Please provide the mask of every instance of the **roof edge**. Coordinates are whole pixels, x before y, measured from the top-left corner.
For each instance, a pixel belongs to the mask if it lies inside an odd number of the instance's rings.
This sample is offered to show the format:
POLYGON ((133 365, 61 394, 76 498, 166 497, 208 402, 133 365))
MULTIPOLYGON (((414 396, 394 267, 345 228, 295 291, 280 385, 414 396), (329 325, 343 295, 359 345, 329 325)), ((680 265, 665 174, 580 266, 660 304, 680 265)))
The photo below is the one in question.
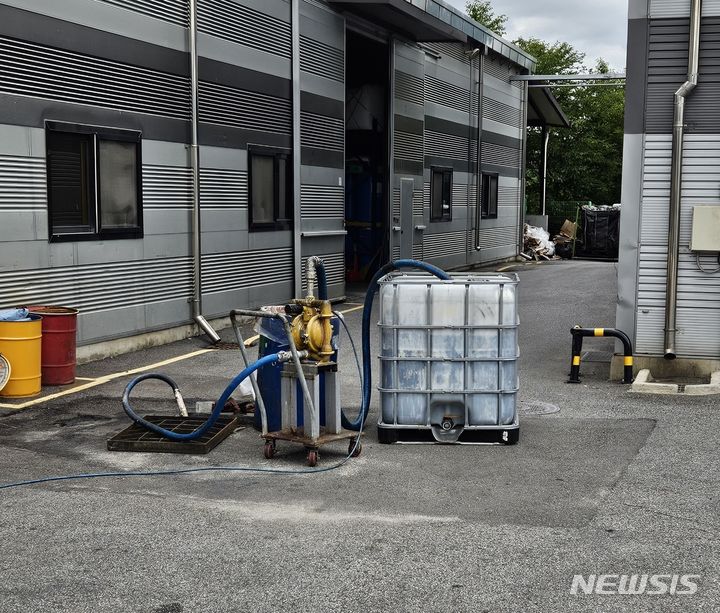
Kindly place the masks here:
POLYGON ((404 0, 408 3, 444 21, 474 40, 499 54, 532 73, 537 65, 537 59, 513 43, 505 39, 476 21, 466 14, 442 0, 404 0))

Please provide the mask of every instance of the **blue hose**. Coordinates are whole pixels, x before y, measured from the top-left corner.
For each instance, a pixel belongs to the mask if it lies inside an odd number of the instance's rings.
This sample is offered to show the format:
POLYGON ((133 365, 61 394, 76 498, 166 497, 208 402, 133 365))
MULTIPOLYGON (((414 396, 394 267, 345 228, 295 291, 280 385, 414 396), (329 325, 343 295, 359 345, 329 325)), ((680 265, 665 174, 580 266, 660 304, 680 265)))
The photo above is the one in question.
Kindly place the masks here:
POLYGON ((134 422, 168 439, 181 441, 194 440, 202 436, 212 427, 219 417, 231 395, 244 379, 263 366, 278 362, 282 357, 277 353, 263 357, 240 372, 228 385, 216 402, 214 408, 207 421, 191 433, 176 433, 161 427, 146 420, 137 415, 130 405, 129 397, 131 392, 136 385, 144 380, 155 379, 163 381, 172 387, 175 392, 179 389, 177 385, 172 379, 164 375, 151 373, 142 375, 132 380, 125 389, 122 400, 124 410, 134 422))
POLYGON ((355 420, 351 421, 342 412, 342 426, 348 430, 359 431, 369 412, 372 388, 372 360, 370 344, 370 331, 371 319, 374 297, 379 288, 379 280, 394 270, 406 268, 419 270, 427 272, 443 280, 451 280, 450 276, 440 269, 427 263, 409 259, 400 259, 385 265, 375 274, 371 281, 366 294, 364 305, 362 323, 362 344, 363 366, 362 391, 362 402, 359 414, 355 420))

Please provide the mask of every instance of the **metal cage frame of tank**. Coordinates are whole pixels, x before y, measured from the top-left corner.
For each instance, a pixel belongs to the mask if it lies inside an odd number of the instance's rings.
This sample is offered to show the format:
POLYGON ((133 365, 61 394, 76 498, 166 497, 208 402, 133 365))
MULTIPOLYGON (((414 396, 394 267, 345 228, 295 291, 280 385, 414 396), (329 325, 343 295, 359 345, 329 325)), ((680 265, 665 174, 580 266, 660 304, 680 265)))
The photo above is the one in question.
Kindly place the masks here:
POLYGON ((517 397, 519 390, 519 380, 517 364, 519 356, 518 337, 519 321, 517 288, 519 281, 517 274, 495 273, 454 275, 452 281, 445 281, 424 274, 408 273, 392 273, 380 280, 380 320, 378 324, 381 334, 379 359, 381 364, 380 407, 379 427, 391 430, 436 430, 438 425, 433 423, 431 412, 434 396, 445 396, 461 398, 465 413, 463 425, 457 436, 451 435, 449 439, 458 438, 465 431, 505 431, 519 428, 517 409, 517 397), (461 284, 465 286, 464 297, 464 325, 400 324, 398 299, 394 301, 393 324, 384 323, 385 297, 384 287, 391 284, 397 286, 398 280, 427 286, 427 321, 433 321, 431 295, 432 287, 447 284, 461 284), (491 325, 470 324, 470 285, 498 285, 498 322, 491 325), (433 357, 433 330, 463 330, 463 355, 459 358, 443 358, 433 357), (433 388, 432 364, 439 362, 463 363, 463 389, 439 390, 433 388), (399 412, 398 397, 403 394, 426 394, 424 423, 398 423, 399 412), (397 371, 398 363, 403 361, 424 362, 426 389, 400 389, 397 371), (497 331, 497 352, 495 357, 469 357, 470 333, 479 330, 497 331), (494 424, 473 424, 471 418, 471 396, 497 396, 497 418, 494 424), (473 363, 497 363, 497 389, 469 389, 469 371, 473 363), (399 356, 399 331, 425 331, 425 356, 399 356), (505 323, 505 286, 513 286, 514 316, 513 323, 505 323), (512 386, 502 385, 503 364, 513 364, 514 380, 512 386), (510 356, 503 346, 505 329, 514 331, 514 350, 510 356), (393 379, 397 388, 384 388, 386 367, 395 368, 393 379), (387 330, 392 330, 394 355, 385 355, 385 336, 387 330), (392 408, 393 422, 385 421, 386 399, 390 394, 393 398, 392 408), (509 411, 503 412, 504 399, 511 404, 512 419, 502 419, 509 411))

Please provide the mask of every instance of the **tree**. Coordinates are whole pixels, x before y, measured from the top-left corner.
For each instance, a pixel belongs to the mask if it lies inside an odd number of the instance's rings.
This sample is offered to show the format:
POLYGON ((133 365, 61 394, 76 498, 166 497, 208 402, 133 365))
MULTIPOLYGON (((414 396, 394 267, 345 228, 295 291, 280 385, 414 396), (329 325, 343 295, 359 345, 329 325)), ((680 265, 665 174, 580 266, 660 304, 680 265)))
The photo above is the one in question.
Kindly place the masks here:
POLYGON ((576 50, 569 43, 557 42, 550 44, 537 38, 519 38, 514 43, 538 60, 534 74, 547 75, 572 74, 579 72, 586 55, 576 50))
MULTIPOLYGON (((571 123, 570 129, 553 129, 548 152, 548 199, 558 201, 590 201, 599 205, 609 205, 620 201, 621 184, 624 107, 624 91, 622 87, 590 86, 579 86, 556 88, 552 90, 571 123)), ((600 58, 591 71, 583 63, 585 55, 566 43, 557 42, 552 44, 533 38, 518 40, 516 44, 538 59, 536 74, 579 74, 591 72, 608 73, 611 67, 600 58)), ((539 129, 530 129, 528 135, 526 189, 529 212, 539 212, 540 194, 539 168, 541 141, 539 129)))
POLYGON ((466 4, 466 12, 474 20, 483 25, 500 36, 505 36, 507 31, 505 26, 508 20, 507 16, 503 14, 496 14, 493 8, 490 0, 468 0, 466 4))

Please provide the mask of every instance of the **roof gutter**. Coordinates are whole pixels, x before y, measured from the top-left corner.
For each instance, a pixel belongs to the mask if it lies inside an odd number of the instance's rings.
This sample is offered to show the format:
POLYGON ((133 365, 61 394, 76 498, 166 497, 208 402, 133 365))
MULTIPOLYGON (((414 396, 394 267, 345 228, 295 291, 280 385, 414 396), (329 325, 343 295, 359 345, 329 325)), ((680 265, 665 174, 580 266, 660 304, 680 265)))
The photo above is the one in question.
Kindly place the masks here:
POLYGON ((674 109, 669 220, 665 318, 664 358, 671 360, 677 358, 676 345, 676 331, 679 243, 682 185, 682 170, 685 124, 684 120, 685 102, 698 84, 702 0, 692 0, 691 7, 688 79, 677 91, 674 98, 674 109))
POLYGON ((193 279, 192 313, 193 319, 202 331, 209 337, 210 341, 214 344, 220 341, 219 336, 202 314, 202 290, 201 281, 202 255, 201 246, 199 154, 199 76, 197 38, 197 0, 189 0, 189 45, 191 88, 191 141, 190 148, 193 188, 192 231, 193 279))

